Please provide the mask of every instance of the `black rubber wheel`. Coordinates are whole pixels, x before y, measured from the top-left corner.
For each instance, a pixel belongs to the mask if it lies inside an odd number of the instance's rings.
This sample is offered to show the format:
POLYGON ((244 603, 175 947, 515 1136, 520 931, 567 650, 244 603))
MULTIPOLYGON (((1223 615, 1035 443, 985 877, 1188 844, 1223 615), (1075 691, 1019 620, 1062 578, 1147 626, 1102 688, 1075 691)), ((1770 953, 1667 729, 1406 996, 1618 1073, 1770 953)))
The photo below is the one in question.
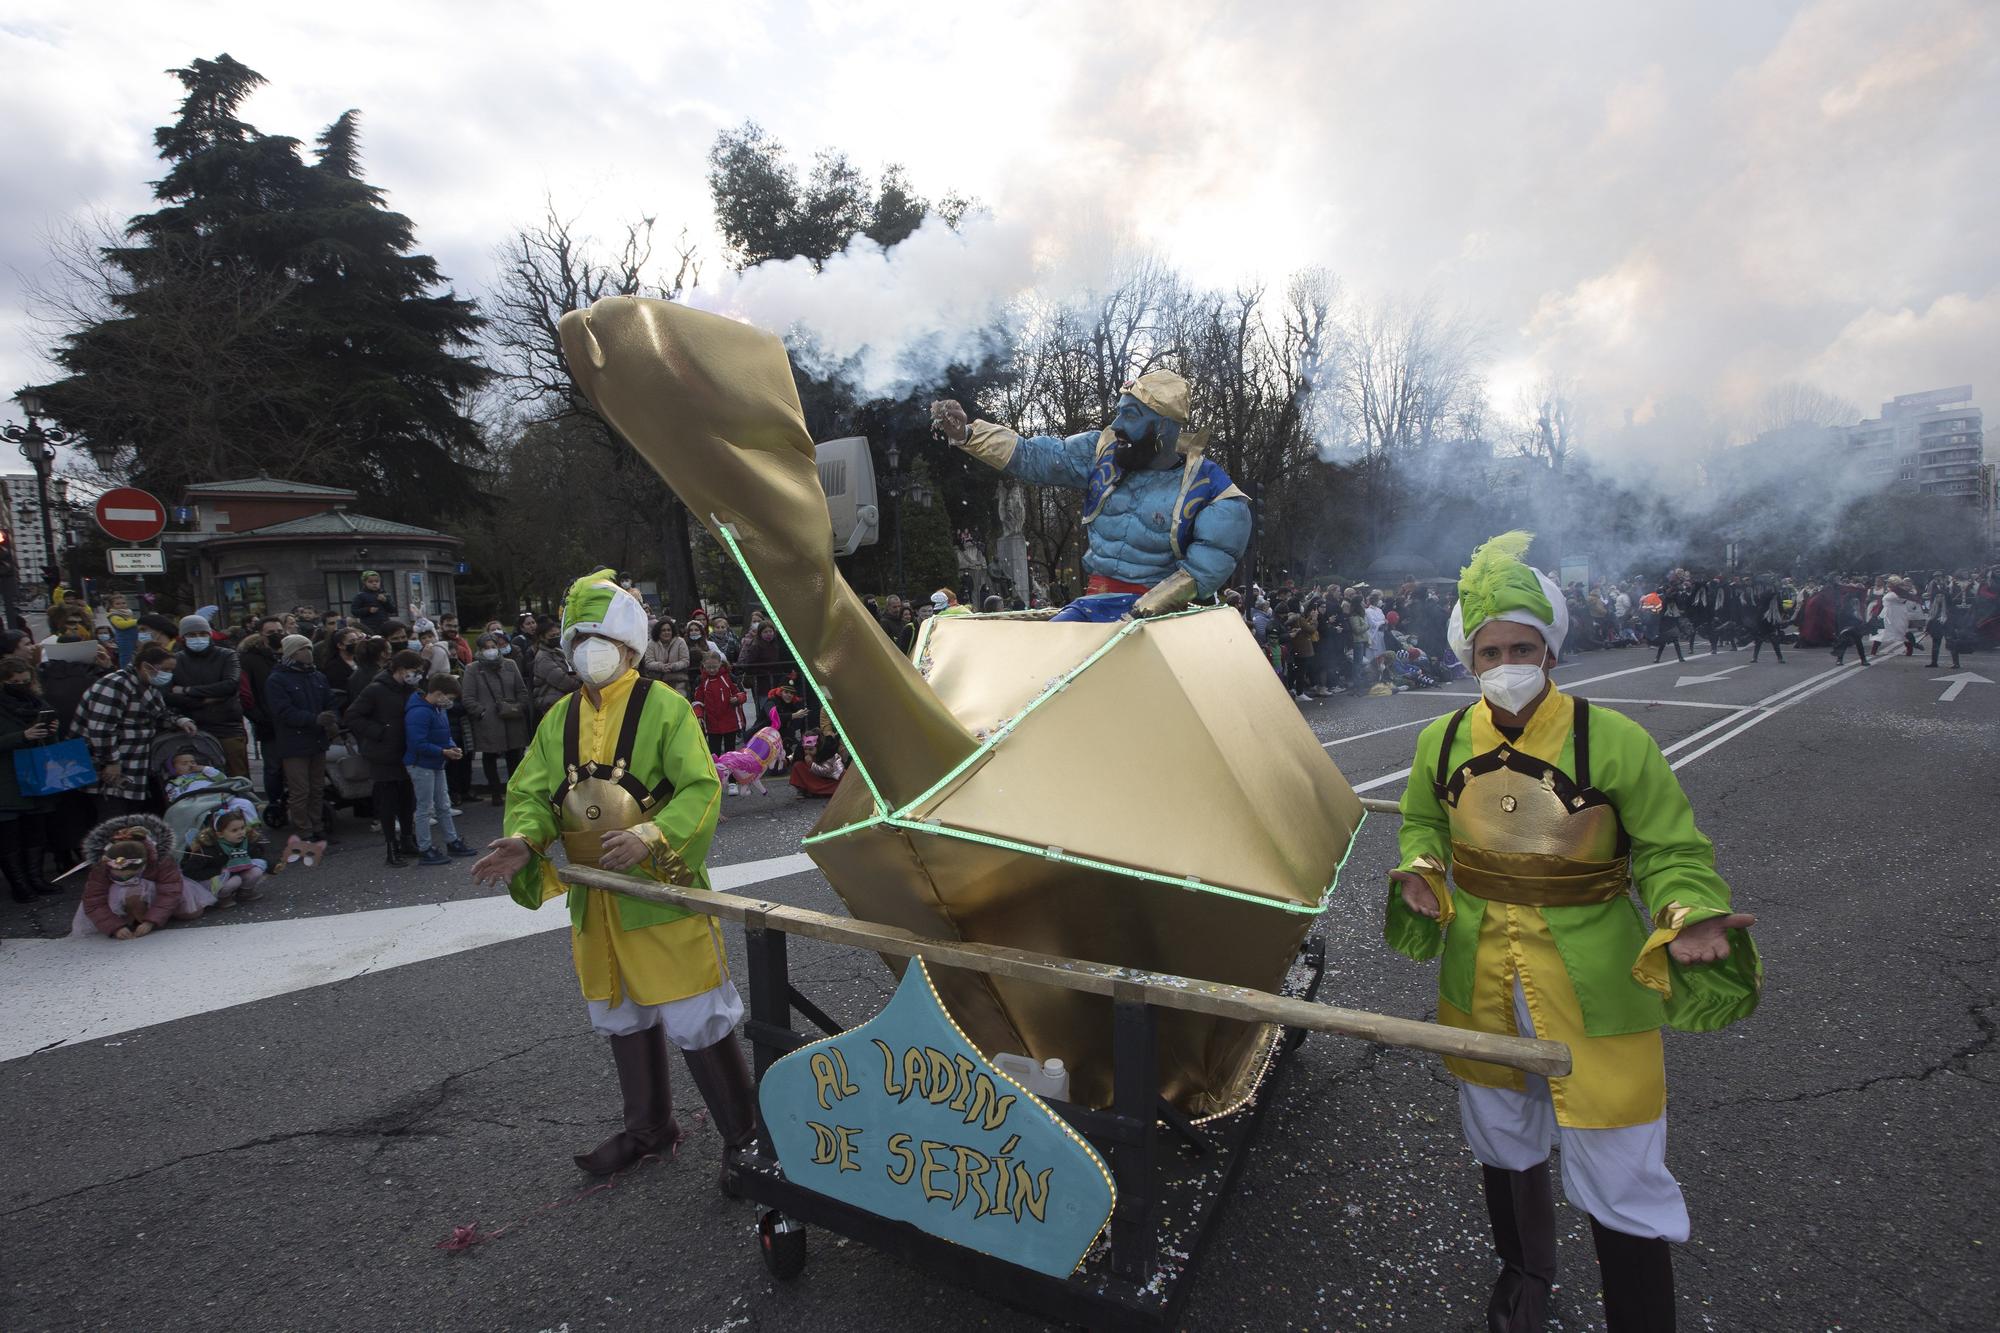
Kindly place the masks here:
POLYGON ((776 1210, 768 1210, 760 1216, 758 1224, 759 1246, 766 1268, 776 1280, 788 1281, 798 1276, 806 1264, 808 1253, 806 1230, 803 1224, 785 1217, 776 1210))

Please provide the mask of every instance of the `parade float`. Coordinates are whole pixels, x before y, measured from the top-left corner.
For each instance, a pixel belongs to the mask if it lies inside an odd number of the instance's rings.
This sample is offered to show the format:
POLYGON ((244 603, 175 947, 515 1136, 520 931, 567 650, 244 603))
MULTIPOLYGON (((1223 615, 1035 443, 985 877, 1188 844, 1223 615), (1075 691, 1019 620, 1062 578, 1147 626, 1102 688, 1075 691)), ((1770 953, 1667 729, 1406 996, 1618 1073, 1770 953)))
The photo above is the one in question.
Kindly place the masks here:
POLYGON ((1102 1327, 1170 1322, 1209 1227, 1230 1191, 1292 1048, 1314 1029, 1559 1074, 1568 1055, 1558 1044, 1472 1033, 1315 1003, 1325 953, 1312 929, 1329 902, 1365 811, 1229 609, 1207 606, 1106 624, 963 615, 931 620, 910 655, 900 654, 834 566, 831 524, 784 345, 771 333, 664 301, 612 297, 562 319, 564 350, 582 391, 737 560, 844 739, 853 764, 805 845, 852 918, 571 868, 564 878, 738 921, 747 933, 752 1041, 762 1122, 757 1149, 733 1160, 733 1186, 768 1206, 758 1229, 767 1264, 784 1277, 805 1261, 803 1222, 830 1228, 1047 1314, 1102 1327), (885 1010, 845 1030, 790 982, 785 941, 794 934, 879 953, 901 980, 885 1010))

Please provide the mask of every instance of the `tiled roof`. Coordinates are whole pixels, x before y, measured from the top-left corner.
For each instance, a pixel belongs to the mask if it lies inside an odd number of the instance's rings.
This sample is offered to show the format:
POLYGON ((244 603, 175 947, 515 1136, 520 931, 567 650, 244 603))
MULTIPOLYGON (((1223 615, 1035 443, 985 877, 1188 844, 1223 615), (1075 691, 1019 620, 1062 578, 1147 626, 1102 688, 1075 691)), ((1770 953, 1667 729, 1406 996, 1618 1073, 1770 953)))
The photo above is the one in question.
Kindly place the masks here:
POLYGON ((193 484, 183 488, 190 495, 223 494, 287 495, 354 498, 357 493, 348 489, 298 482, 261 475, 249 478, 193 484))
POLYGON ((336 509, 331 511, 289 520, 244 532, 215 534, 220 537, 357 536, 440 538, 455 541, 447 533, 336 509))

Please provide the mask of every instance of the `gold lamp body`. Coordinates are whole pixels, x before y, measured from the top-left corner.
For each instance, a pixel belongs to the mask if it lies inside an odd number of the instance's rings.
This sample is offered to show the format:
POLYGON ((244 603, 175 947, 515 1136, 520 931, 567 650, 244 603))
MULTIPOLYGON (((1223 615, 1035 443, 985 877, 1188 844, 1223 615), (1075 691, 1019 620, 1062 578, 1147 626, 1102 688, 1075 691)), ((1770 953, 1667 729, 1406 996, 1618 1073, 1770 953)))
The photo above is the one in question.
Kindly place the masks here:
MULTIPOLYGON (((586 396, 720 539, 733 544, 839 725, 855 761, 806 846, 855 917, 939 938, 994 944, 1262 989, 1276 989, 1327 896, 1362 817, 1358 801, 1235 615, 1220 609, 1121 624, 1049 623, 957 616, 931 621, 914 661, 900 653, 834 567, 830 519, 783 343, 765 331, 668 302, 617 296, 565 316, 560 329, 570 366, 586 396)), ((1100 1107, 1111 1100, 1112 1004, 1105 998, 939 967, 932 975, 952 1015, 980 1050, 1065 1060, 1075 1100, 1100 1107)), ((1159 1014, 1161 1094, 1192 1116, 1227 1111, 1255 1089, 1273 1034, 1259 1025, 1166 1010, 1159 1014)))

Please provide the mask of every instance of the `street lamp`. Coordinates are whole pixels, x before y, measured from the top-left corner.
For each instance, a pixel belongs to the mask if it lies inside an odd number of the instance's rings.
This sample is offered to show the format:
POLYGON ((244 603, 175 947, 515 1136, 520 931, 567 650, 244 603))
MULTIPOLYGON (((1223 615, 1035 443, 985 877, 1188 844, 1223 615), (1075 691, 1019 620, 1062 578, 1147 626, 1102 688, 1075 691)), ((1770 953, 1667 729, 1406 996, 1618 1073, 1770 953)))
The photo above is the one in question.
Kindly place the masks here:
POLYGON ((0 435, 17 444, 23 457, 34 468, 46 559, 52 562, 59 560, 54 534, 53 515, 49 494, 49 482, 58 445, 68 442, 69 434, 59 429, 42 429, 38 420, 46 414, 44 398, 40 391, 32 388, 22 388, 14 397, 27 419, 26 427, 9 424, 0 428, 0 435))
POLYGON ((896 531, 895 542, 895 591, 900 595, 904 593, 904 562, 902 496, 903 489, 899 450, 893 438, 885 446, 886 459, 890 469, 889 492, 891 497, 896 531))

